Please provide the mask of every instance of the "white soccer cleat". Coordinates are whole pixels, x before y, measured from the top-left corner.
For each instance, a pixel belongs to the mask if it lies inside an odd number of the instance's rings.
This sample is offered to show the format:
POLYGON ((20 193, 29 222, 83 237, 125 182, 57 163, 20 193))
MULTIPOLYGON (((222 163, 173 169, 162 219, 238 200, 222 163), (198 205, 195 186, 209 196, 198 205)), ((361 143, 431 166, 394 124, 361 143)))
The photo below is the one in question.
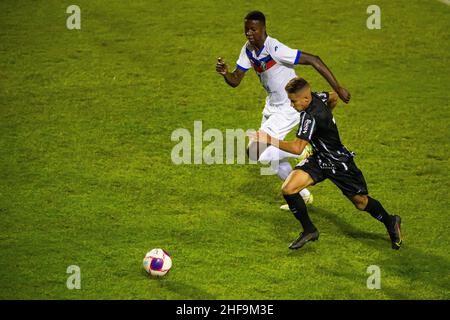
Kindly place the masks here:
MULTIPOLYGON (((313 202, 313 195, 311 193, 307 196, 303 196, 305 197, 302 196, 302 197, 306 205, 311 205, 313 202)), ((286 204, 285 204, 281 206, 280 207, 281 210, 285 210, 289 211, 290 210, 288 205, 286 204)))

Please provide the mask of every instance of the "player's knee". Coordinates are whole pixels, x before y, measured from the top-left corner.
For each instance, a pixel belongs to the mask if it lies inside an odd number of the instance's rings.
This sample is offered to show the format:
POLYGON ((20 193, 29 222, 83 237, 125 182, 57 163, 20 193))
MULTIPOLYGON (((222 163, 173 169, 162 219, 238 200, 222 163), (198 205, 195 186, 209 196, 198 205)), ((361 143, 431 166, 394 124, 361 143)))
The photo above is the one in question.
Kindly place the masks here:
POLYGON ((367 200, 368 202, 367 196, 355 195, 351 200, 355 207, 359 210, 364 211, 367 206, 367 200))
POLYGON ((297 193, 300 191, 299 187, 294 185, 291 183, 285 183, 287 182, 283 183, 282 188, 281 186, 281 191, 283 195, 288 195, 297 193))
POLYGON ((364 210, 366 206, 364 205, 360 202, 356 203, 354 203, 355 207, 356 208, 361 211, 362 211, 364 210))

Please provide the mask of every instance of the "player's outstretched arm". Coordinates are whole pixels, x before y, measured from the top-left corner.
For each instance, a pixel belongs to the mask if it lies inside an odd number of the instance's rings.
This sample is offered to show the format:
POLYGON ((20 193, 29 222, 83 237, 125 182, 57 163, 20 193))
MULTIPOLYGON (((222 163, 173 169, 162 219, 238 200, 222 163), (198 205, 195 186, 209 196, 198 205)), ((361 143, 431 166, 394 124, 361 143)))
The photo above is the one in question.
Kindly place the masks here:
POLYGON ((217 62, 216 65, 216 72, 217 72, 223 76, 227 84, 234 88, 238 86, 245 75, 245 72, 237 68, 232 72, 233 73, 228 72, 228 67, 225 63, 222 58, 219 57, 217 62))
POLYGON ((263 131, 257 131, 257 132, 249 134, 250 139, 257 142, 262 143, 269 145, 272 145, 284 151, 295 154, 301 154, 308 143, 308 141, 302 139, 296 138, 295 140, 291 141, 280 140, 273 137, 269 135, 263 131))
POLYGON ((340 97, 343 102, 348 103, 351 97, 350 93, 344 88, 340 86, 334 75, 320 58, 321 57, 304 52, 302 52, 298 63, 305 65, 312 65, 328 82, 340 97))

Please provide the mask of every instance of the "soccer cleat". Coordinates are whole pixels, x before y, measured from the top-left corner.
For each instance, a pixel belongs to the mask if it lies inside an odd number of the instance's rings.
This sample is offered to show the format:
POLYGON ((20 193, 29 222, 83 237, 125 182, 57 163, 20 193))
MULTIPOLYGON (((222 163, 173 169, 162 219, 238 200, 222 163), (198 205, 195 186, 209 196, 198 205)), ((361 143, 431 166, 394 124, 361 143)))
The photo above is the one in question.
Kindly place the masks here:
POLYGON ((387 230, 391 240, 392 245, 392 249, 396 250, 400 249, 402 243, 401 232, 401 220, 400 216, 396 215, 392 215, 394 216, 391 216, 392 220, 392 224, 391 225, 387 230))
POLYGON ((317 230, 311 233, 301 232, 298 238, 291 243, 289 247, 289 249, 298 249, 304 246, 306 242, 310 241, 314 241, 318 240, 319 236, 319 231, 317 230))
MULTIPOLYGON (((304 197, 302 196, 303 199, 306 205, 311 205, 313 202, 313 195, 310 193, 309 195, 304 197)), ((285 210, 289 211, 290 210, 288 205, 286 204, 282 205, 280 207, 281 210, 285 210)))

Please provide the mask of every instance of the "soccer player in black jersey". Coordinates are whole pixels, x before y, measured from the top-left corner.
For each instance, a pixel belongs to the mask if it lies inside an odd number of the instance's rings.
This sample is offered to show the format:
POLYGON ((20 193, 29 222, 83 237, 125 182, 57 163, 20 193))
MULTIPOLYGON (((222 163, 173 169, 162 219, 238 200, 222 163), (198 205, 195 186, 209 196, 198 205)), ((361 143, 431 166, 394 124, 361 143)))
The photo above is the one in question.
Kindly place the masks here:
POLYGON ((336 105, 338 98, 335 92, 313 93, 309 85, 304 79, 298 77, 289 81, 286 88, 292 106, 299 112, 300 122, 295 141, 279 140, 260 130, 250 137, 256 141, 273 145, 280 149, 291 153, 300 154, 308 143, 312 145, 314 154, 298 164, 282 185, 282 193, 290 209, 294 215, 301 223, 303 230, 298 238, 288 247, 294 249, 301 248, 307 241, 316 241, 319 237, 319 232, 308 216, 307 207, 298 192, 303 189, 329 178, 354 205, 357 209, 368 212, 373 217, 383 223, 386 227, 391 240, 393 249, 399 249, 402 243, 400 226, 401 218, 397 215, 389 215, 380 203, 369 196, 366 183, 362 173, 357 167, 353 159, 354 154, 345 147, 341 142, 336 124, 331 111, 336 105))

